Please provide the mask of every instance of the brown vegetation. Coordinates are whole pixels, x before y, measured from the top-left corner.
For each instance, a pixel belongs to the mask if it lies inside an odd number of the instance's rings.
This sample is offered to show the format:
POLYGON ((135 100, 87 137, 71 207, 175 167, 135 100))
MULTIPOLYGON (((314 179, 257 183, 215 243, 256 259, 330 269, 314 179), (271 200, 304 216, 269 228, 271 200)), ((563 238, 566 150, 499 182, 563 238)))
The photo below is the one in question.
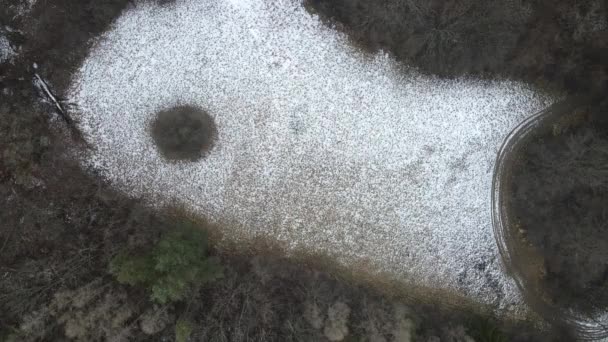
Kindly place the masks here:
POLYGON ((393 54, 397 59, 418 67, 424 72, 450 77, 462 75, 474 75, 520 79, 574 92, 583 91, 601 92, 608 88, 608 29, 606 2, 599 0, 581 2, 532 0, 491 0, 487 1, 467 0, 387 0, 377 1, 355 0, 305 0, 308 8, 333 22, 341 24, 354 42, 371 51, 382 49, 393 54))

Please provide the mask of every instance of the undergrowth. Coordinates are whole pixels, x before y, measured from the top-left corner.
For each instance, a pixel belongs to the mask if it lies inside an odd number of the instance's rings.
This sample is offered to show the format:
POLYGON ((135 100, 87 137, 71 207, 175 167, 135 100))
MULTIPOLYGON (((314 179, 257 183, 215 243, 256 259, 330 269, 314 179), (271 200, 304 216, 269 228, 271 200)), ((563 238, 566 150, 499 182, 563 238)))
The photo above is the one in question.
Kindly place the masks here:
POLYGON ((181 300, 190 293, 197 290, 206 283, 222 278, 223 270, 218 259, 207 255, 207 238, 204 231, 190 223, 181 223, 174 229, 167 232, 151 250, 134 254, 126 249, 122 251, 111 260, 110 271, 120 283, 136 286, 142 286, 149 289, 152 300, 160 304, 164 304, 181 300))

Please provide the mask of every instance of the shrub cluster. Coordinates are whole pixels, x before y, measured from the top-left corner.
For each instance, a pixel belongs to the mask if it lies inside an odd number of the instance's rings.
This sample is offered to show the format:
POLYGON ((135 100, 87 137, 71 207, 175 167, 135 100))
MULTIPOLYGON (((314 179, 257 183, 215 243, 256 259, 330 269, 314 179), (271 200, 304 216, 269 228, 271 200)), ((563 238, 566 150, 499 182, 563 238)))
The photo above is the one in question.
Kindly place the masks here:
POLYGON ((191 291, 195 291, 206 283, 222 277, 223 271, 217 258, 207 256, 207 242, 206 233, 192 224, 186 223, 167 233, 161 239, 151 250, 136 254, 123 250, 114 257, 110 264, 110 273, 114 275, 118 282, 135 286, 144 286, 150 290, 152 300, 160 304, 164 304, 181 300, 191 291))

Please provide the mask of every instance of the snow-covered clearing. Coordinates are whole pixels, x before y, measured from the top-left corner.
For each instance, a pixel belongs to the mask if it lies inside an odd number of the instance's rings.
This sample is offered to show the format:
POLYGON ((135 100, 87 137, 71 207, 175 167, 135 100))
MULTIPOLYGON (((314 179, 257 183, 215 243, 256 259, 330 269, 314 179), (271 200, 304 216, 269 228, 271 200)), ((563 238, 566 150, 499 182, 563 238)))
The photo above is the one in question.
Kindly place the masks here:
POLYGON ((169 6, 140 5, 127 11, 98 42, 74 80, 70 98, 79 108, 75 116, 94 150, 81 156, 84 165, 97 170, 120 188, 160 204, 176 200, 213 221, 231 221, 237 229, 226 232, 227 239, 266 236, 291 248, 336 253, 338 261, 348 266, 367 259, 371 269, 417 285, 443 289, 501 309, 524 308, 516 288, 502 270, 491 227, 491 182, 495 157, 502 140, 516 124, 546 106, 552 99, 524 85, 513 81, 444 80, 422 75, 400 66, 385 54, 370 56, 355 49, 344 35, 326 27, 294 0, 214 0, 179 0, 169 6), (207 159, 194 163, 166 163, 157 151, 147 130, 155 112, 179 104, 197 105, 209 111, 215 119, 220 137, 207 159))

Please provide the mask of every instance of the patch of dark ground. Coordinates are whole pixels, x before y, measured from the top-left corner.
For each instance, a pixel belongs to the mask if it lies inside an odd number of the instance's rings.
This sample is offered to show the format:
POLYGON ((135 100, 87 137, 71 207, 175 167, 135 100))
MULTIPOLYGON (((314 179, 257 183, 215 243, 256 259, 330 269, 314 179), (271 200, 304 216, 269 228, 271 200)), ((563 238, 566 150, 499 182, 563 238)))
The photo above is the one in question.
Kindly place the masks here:
POLYGON ((150 133, 158 149, 165 158, 170 161, 182 160, 195 161, 200 159, 206 156, 212 148, 217 135, 217 129, 213 118, 205 111, 199 108, 190 106, 177 106, 159 112, 150 127, 150 133))
MULTIPOLYGON (((466 327, 478 326, 484 319, 465 312, 443 310, 432 306, 410 307, 409 313, 400 301, 368 287, 357 285, 318 269, 275 256, 234 254, 220 256, 226 269, 226 278, 205 288, 189 302, 160 308, 149 302, 145 291, 119 285, 107 273, 108 262, 118 250, 154 244, 164 230, 170 229, 175 219, 166 212, 150 210, 138 201, 114 190, 100 178, 81 169, 78 164, 65 156, 65 144, 73 143, 52 129, 58 121, 48 114, 51 107, 42 103, 32 84, 34 62, 39 65, 38 71, 60 96, 69 84, 71 75, 88 53, 92 39, 108 28, 121 11, 137 4, 124 0, 77 0, 39 1, 27 15, 20 14, 21 0, 8 0, 8 5, 0 9, 0 22, 14 29, 8 36, 19 55, 12 63, 0 64, 0 281, 0 325, 2 331, 17 334, 21 340, 129 340, 172 339, 172 329, 178 316, 189 315, 198 323, 194 335, 199 340, 233 341, 248 340, 300 340, 319 341, 344 331, 340 322, 335 322, 337 308, 350 312, 345 323, 350 332, 344 340, 395 340, 414 325, 420 340, 467 341, 466 327)), ((493 324, 498 324, 511 341, 568 340, 567 335, 547 335, 524 325, 505 322, 494 322, 468 331, 480 341, 494 332, 493 324)), ((379 30, 379 35, 389 38, 390 34, 379 30)), ((399 12, 392 11, 386 15, 398 16, 399 12)))

